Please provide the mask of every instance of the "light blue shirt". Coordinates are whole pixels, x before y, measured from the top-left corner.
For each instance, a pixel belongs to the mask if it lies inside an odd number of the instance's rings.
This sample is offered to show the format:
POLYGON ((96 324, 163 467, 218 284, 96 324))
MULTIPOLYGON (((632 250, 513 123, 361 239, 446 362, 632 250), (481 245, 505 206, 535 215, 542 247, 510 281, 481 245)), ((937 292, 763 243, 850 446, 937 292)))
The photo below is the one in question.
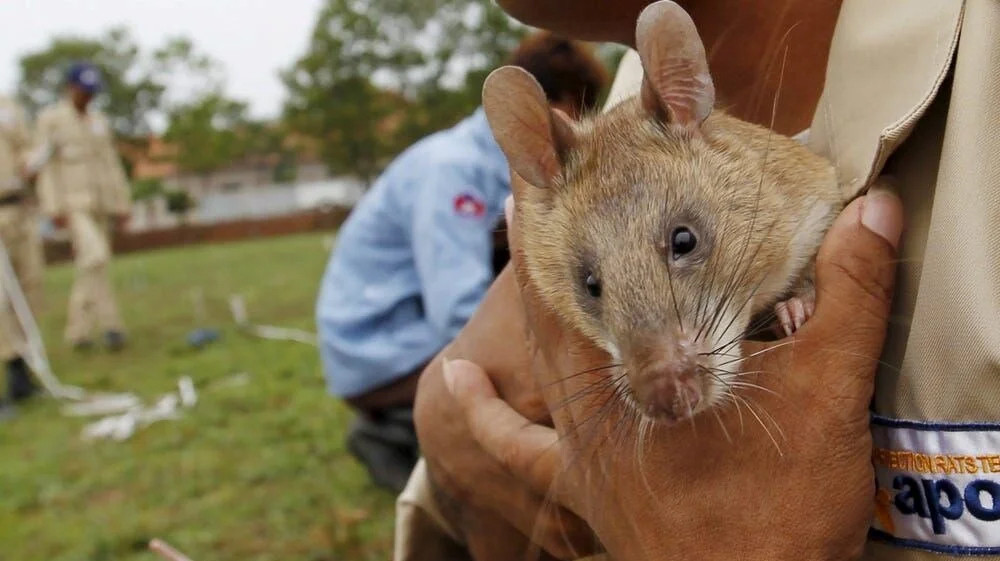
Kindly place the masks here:
POLYGON ((493 278, 492 259, 492 232, 503 213, 503 203, 510 191, 508 166, 481 108, 452 128, 432 135, 411 146, 392 162, 344 223, 322 281, 316 311, 323 368, 330 392, 343 397, 354 397, 401 378, 428 361, 455 336, 476 309, 493 278))

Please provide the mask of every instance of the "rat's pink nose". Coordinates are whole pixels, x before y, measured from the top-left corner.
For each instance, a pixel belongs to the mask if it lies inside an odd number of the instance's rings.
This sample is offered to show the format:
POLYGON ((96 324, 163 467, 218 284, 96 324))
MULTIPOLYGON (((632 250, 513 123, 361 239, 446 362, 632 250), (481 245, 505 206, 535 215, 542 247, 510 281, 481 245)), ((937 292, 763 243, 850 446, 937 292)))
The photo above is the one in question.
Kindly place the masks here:
POLYGON ((679 372, 669 367, 654 367, 646 370, 640 378, 636 393, 636 397, 647 415, 654 418, 670 421, 678 421, 692 416, 702 399, 702 389, 698 376, 691 372, 679 372))

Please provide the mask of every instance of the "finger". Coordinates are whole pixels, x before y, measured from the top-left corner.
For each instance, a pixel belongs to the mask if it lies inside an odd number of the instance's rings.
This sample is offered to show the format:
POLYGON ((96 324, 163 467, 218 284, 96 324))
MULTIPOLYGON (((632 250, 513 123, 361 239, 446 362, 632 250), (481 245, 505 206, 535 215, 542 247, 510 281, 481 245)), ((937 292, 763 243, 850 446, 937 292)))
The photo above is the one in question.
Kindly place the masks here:
POLYGON ((895 255, 902 229, 902 206, 898 197, 886 190, 878 189, 851 203, 836 220, 821 246, 816 263, 816 281, 817 295, 815 313, 803 329, 803 335, 827 345, 835 342, 850 355, 865 357, 874 373, 874 359, 880 354, 889 317, 895 274, 895 255))
POLYGON ((471 433, 483 449, 514 475, 543 497, 552 491, 560 462, 560 444, 558 436, 554 429, 531 423, 498 397, 495 389, 484 371, 474 363, 463 360, 444 361, 443 374, 448 389, 455 397, 463 411, 471 433))

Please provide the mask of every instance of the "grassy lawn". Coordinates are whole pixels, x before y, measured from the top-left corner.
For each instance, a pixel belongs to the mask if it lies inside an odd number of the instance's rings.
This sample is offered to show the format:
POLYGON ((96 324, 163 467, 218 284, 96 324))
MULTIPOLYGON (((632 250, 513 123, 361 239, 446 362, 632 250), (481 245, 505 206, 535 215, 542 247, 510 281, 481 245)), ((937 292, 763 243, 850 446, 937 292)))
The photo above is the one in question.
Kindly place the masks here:
POLYGON ((199 402, 179 420, 159 422, 137 432, 130 440, 85 442, 79 436, 88 419, 62 416, 55 401, 40 398, 20 408, 19 417, 0 426, 0 559, 49 561, 154 560, 145 545, 153 537, 162 537, 197 561, 248 560, 385 560, 391 557, 393 497, 369 484, 362 468, 345 452, 342 436, 351 414, 326 394, 315 348, 299 343, 253 339, 235 330, 226 301, 231 293, 243 293, 253 322, 313 329, 313 302, 331 238, 326 234, 158 251, 121 257, 114 262, 114 280, 129 330, 130 346, 118 356, 95 350, 84 356, 70 352, 60 341, 72 269, 64 265, 49 270, 46 281, 47 306, 40 317, 55 371, 62 381, 92 390, 133 391, 149 401, 176 388, 177 378, 189 374, 199 392, 199 402), (221 339, 199 351, 186 348, 186 333, 201 324, 222 329, 221 339), (200 315, 194 303, 200 290, 204 306, 200 315))

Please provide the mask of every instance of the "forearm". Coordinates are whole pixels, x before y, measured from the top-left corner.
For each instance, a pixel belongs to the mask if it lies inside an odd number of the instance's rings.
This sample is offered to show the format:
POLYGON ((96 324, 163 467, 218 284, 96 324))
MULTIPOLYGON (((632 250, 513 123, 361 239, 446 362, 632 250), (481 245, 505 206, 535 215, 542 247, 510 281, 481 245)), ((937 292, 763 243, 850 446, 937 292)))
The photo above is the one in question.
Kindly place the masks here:
MULTIPOLYGON (((428 463, 428 472, 427 485, 432 504, 427 506, 434 509, 439 517, 443 519, 444 525, 433 530, 458 537, 465 548, 468 556, 476 561, 504 561, 523 558, 538 547, 531 544, 530 539, 512 526, 498 514, 487 509, 477 507, 467 502, 460 501, 446 491, 444 487, 436 482, 432 464, 428 463)), ((546 561, 554 558, 544 551, 539 551, 536 558, 540 561, 546 561)))
POLYGON ((525 325, 516 285, 510 270, 505 270, 491 287, 476 313, 454 341, 433 360, 420 375, 414 412, 418 436, 430 479, 436 488, 432 493, 442 518, 459 534, 477 559, 521 558, 534 551, 529 538, 534 538, 548 551, 565 551, 569 542, 593 546, 590 529, 581 530, 582 522, 550 504, 534 490, 505 472, 502 465, 486 455, 473 441, 460 406, 445 386, 443 367, 445 359, 468 358, 490 366, 492 378, 511 404, 533 419, 547 418, 546 410, 526 363, 525 325), (583 535, 583 542, 571 541, 583 535))
MULTIPOLYGON (((425 511, 432 512, 437 524, 433 531, 447 534, 461 542, 466 547, 469 557, 478 561, 513 559, 522 558, 531 548, 528 538, 512 526, 498 514, 478 504, 478 500, 467 492, 470 488, 464 482, 452 481, 447 470, 435 460, 437 455, 433 447, 425 453, 427 476, 422 483, 426 486, 425 511)), ((442 394, 441 361, 436 359, 425 370, 421 378, 420 390, 425 396, 431 395, 441 399, 449 399, 447 393, 442 394)), ((438 410, 435 419, 427 422, 444 423, 454 423, 448 416, 446 411, 438 410)), ((426 411, 429 404, 418 404, 418 411, 426 411)))
POLYGON ((612 2, 605 0, 497 0, 502 8, 515 18, 530 25, 550 30, 556 33, 577 39, 595 41, 610 41, 633 46, 635 38, 635 22, 640 12, 651 0, 619 0, 612 2))
POLYGON ((513 406, 526 415, 533 412, 535 417, 545 409, 536 392, 524 396, 525 379, 531 376, 525 369, 528 359, 524 337, 526 330, 515 278, 509 264, 496 278, 471 319, 456 338, 441 354, 449 359, 465 358, 480 364, 491 373, 510 373, 510 375, 498 375, 493 379, 501 396, 516 396, 513 406), (477 318, 488 318, 488 321, 477 321, 477 318))
MULTIPOLYGON (((770 2, 747 2, 743 0, 688 0, 677 2, 691 15, 710 54, 710 64, 717 95, 730 114, 788 135, 796 134, 809 126, 825 79, 826 61, 841 0, 770 2)), ((639 13, 652 0, 498 0, 499 4, 512 16, 526 23, 574 38, 597 41, 611 41, 634 47, 636 21, 639 13)))

